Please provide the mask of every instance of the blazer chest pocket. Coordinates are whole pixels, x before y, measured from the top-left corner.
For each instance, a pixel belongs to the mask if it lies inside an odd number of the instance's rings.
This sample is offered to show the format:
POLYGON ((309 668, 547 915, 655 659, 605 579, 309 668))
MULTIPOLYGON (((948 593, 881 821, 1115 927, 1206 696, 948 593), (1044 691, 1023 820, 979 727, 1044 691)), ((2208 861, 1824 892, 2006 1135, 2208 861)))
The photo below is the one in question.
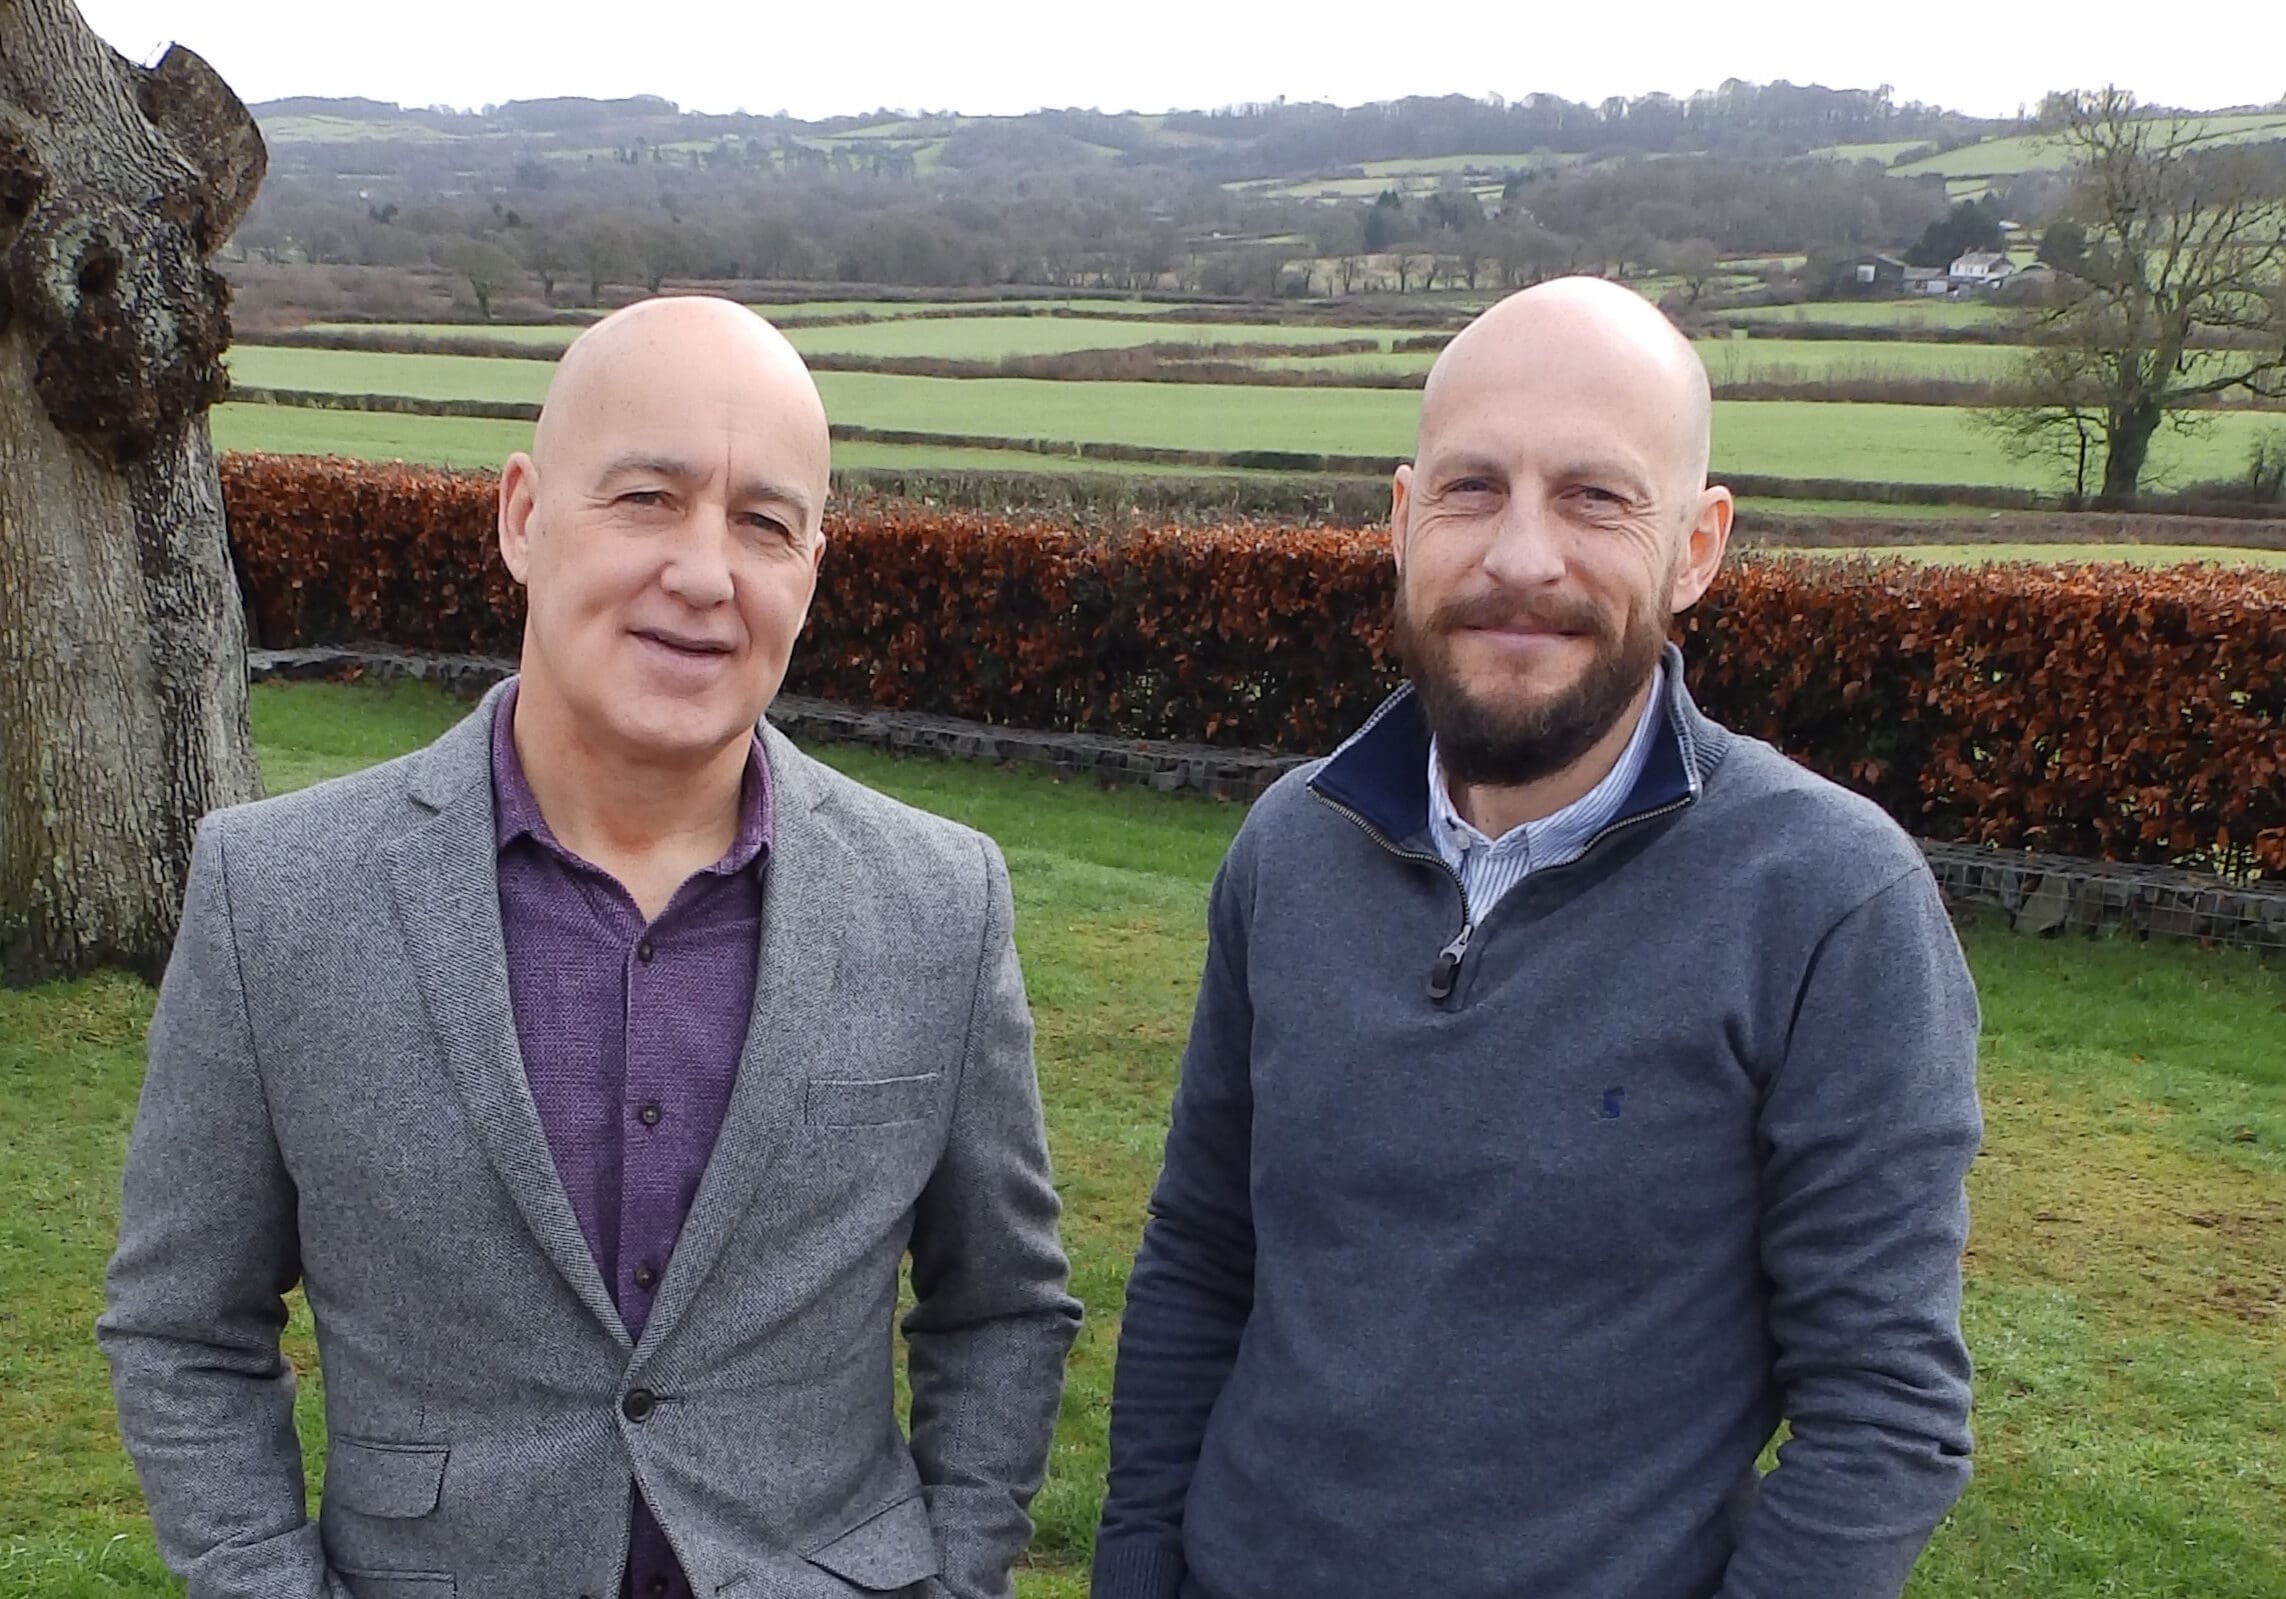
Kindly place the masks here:
POLYGON ((939 1072, 922 1075, 873 1080, 811 1080, 806 1090, 805 1123, 812 1128, 849 1128, 894 1127, 932 1120, 937 1113, 943 1077, 939 1072))
POLYGON ((411 1519, 428 1515, 437 1509, 450 1449, 443 1446, 373 1442, 338 1436, 329 1446, 323 1489, 325 1500, 361 1515, 381 1519, 411 1519))

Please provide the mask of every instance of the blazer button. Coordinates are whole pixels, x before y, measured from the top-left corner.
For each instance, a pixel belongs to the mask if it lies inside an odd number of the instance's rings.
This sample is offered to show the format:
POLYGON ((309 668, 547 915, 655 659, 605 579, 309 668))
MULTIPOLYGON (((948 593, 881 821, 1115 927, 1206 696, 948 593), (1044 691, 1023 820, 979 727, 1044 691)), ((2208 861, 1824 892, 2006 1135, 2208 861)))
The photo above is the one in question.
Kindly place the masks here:
POLYGON ((637 1388, 630 1391, 622 1400, 622 1413, 630 1422, 643 1423, 653 1414, 656 1404, 656 1397, 649 1389, 637 1388))

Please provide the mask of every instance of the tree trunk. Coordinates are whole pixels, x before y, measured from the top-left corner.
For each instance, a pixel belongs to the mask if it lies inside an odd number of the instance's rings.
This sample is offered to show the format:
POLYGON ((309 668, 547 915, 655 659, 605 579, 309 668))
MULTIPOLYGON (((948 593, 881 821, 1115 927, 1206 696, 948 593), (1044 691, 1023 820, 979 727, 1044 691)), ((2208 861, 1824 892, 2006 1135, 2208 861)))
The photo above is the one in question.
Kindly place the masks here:
POLYGON ((2152 441, 2165 415, 2158 405, 2145 403, 2111 416, 2100 504, 2109 507, 2130 505, 2136 500, 2152 441))
POLYGON ((228 286, 207 265, 251 203, 267 159, 249 116, 208 65, 178 46, 151 70, 125 61, 88 30, 69 0, 0 0, 0 980, 15 986, 114 964, 155 975, 171 947, 195 824, 206 811, 260 794, 247 718, 245 638, 205 413, 224 389, 228 286))

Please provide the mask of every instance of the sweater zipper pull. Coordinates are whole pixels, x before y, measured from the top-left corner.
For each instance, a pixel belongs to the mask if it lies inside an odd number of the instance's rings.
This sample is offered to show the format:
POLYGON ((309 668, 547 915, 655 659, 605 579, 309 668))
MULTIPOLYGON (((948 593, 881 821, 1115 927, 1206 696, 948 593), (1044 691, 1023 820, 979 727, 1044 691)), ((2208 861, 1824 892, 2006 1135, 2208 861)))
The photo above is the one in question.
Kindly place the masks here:
POLYGON ((1473 933, 1473 924, 1465 921, 1462 929, 1440 952, 1428 981, 1428 993, 1431 1000, 1443 1002, 1453 991, 1473 933))

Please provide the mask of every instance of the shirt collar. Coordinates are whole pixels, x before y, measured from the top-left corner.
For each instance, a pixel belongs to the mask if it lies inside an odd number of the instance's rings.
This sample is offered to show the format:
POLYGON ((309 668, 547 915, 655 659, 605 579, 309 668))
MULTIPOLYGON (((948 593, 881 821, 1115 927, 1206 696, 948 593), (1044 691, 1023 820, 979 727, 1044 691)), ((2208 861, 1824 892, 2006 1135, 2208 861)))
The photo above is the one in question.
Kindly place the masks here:
POLYGON ((1615 815, 1644 772, 1665 695, 1666 665, 1663 661, 1655 671, 1652 689, 1629 740, 1610 772, 1586 795, 1544 818, 1520 824, 1494 841, 1461 816, 1453 803, 1434 737, 1430 739, 1428 755, 1428 789, 1431 829, 1440 853, 1452 860, 1471 847, 1487 845, 1496 850, 1530 846, 1535 838, 1570 829, 1574 824, 1615 815))
MULTIPOLYGON (((513 717, 519 685, 512 679, 496 708, 492 735, 491 760, 496 822, 496 850, 503 851, 519 839, 528 837, 555 855, 577 859, 553 834, 529 785, 513 739, 513 717)), ((739 826, 729 851, 708 871, 726 876, 752 867, 767 853, 772 837, 773 793, 768 766, 758 733, 751 738, 741 790, 739 826)))

